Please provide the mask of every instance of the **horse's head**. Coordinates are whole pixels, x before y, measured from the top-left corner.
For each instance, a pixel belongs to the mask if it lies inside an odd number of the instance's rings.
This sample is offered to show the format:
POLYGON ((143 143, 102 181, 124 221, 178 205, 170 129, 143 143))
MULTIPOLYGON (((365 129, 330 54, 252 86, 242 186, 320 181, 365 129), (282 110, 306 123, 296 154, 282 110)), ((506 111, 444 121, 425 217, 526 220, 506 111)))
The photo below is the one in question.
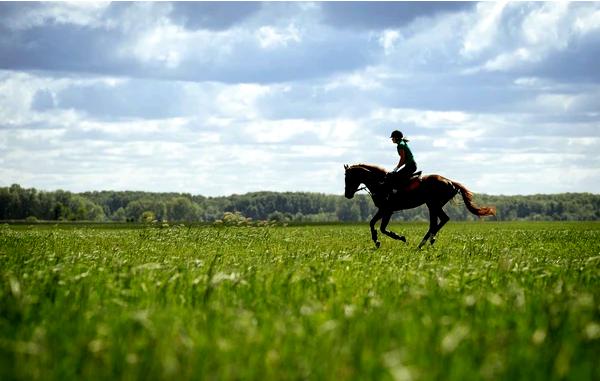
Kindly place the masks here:
POLYGON ((382 181, 386 173, 385 169, 377 166, 364 164, 351 165, 353 166, 344 165, 345 173, 345 197, 349 199, 353 198, 361 183, 366 185, 367 188, 372 189, 377 186, 376 183, 382 181))
POLYGON ((357 174, 353 167, 349 167, 348 165, 344 165, 345 173, 345 198, 352 199, 358 188, 361 183, 361 180, 357 178, 357 174))

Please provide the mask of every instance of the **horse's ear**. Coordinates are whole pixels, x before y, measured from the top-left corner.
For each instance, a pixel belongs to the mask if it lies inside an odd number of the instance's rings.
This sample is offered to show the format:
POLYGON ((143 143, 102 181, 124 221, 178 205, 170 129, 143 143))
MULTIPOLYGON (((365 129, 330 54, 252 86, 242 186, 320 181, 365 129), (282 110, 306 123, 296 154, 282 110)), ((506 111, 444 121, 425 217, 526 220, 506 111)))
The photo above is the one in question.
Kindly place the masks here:
POLYGON ((346 170, 350 167, 346 164, 344 166, 345 171, 346 170))

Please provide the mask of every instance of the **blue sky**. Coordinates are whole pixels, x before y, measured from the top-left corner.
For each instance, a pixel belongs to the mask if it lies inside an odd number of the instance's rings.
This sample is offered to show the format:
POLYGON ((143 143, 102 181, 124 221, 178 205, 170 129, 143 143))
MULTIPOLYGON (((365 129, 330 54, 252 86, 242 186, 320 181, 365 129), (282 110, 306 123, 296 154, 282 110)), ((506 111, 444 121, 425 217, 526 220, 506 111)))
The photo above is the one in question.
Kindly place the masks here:
POLYGON ((46 190, 133 190, 183 192, 212 196, 263 190, 343 193, 343 165, 364 162, 394 168, 398 156, 388 134, 398 128, 408 137, 420 170, 460 181, 475 192, 494 194, 600 192, 600 2, 370 3, 250 2, 190 3, 21 3, 1 2, 0 7, 0 187, 14 183, 46 190))

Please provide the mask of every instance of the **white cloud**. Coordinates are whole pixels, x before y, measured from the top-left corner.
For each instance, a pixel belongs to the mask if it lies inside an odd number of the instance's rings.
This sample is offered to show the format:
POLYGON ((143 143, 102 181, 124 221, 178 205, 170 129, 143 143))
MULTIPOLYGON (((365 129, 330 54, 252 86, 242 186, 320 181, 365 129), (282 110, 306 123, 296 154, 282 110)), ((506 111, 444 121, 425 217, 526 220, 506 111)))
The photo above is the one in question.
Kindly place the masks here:
MULTIPOLYGON (((163 63, 166 67, 171 69, 178 67, 185 53, 185 49, 191 41, 190 34, 180 27, 171 25, 163 25, 157 27, 143 35, 137 40, 133 49, 133 53, 141 60, 145 62, 154 62, 163 63)), ((122 55, 129 55, 129 49, 124 48, 120 51, 122 55)))
POLYGON ((216 31, 202 30, 190 31, 179 25, 173 24, 169 19, 163 18, 155 24, 145 25, 131 34, 128 41, 121 45, 119 49, 119 56, 125 60, 133 53, 134 57, 143 63, 156 64, 171 70, 179 68, 182 63, 194 62, 202 70, 201 66, 224 64, 229 59, 236 59, 230 56, 235 46, 244 43, 248 38, 243 31, 236 30, 216 31))
POLYGON ((521 86, 531 88, 548 88, 552 85, 549 82, 542 79, 538 77, 521 77, 514 80, 514 84, 518 86, 521 86))
POLYGON ((299 119, 266 120, 262 119, 253 121, 244 122, 239 126, 242 132, 240 138, 245 141, 260 143, 273 143, 305 145, 304 138, 309 135, 315 138, 310 143, 318 142, 324 146, 330 148, 331 142, 335 142, 335 145, 352 145, 354 141, 353 137, 356 131, 360 128, 359 124, 351 120, 337 119, 322 121, 314 121, 299 119))
POLYGON ((526 48, 519 48, 512 52, 503 53, 488 61, 483 65, 484 69, 491 71, 504 71, 512 69, 524 63, 528 63, 539 62, 543 58, 531 50, 526 48))
POLYGON ((42 3, 37 7, 24 7, 10 17, 3 20, 3 23, 12 29, 22 30, 41 26, 45 24, 71 24, 81 26, 89 26, 98 27, 104 24, 102 16, 104 12, 109 5, 107 2, 52 2, 42 3))
POLYGON ((479 70, 496 71, 507 71, 543 61, 551 54, 564 51, 579 40, 593 33, 600 28, 600 15, 596 5, 562 2, 546 2, 537 4, 513 3, 479 3, 477 9, 478 20, 473 28, 466 34, 461 51, 463 56, 474 62, 481 57, 485 59, 484 63, 478 67, 465 70, 467 74, 474 73, 479 70))
POLYGON ((383 47, 385 55, 390 55, 396 49, 396 44, 401 37, 400 31, 395 30, 384 30, 379 38, 379 44, 383 47))
POLYGON ((118 122, 103 122, 92 120, 80 120, 77 126, 75 132, 92 133, 90 134, 99 133, 108 140, 120 140, 126 138, 133 138, 139 140, 145 140, 149 137, 156 141, 156 135, 161 134, 174 136, 182 134, 186 132, 185 126, 190 122, 185 118, 169 118, 171 119, 149 120, 138 120, 118 122))
POLYGON ((372 118, 377 119, 386 120, 393 123, 408 124, 413 124, 417 127, 430 129, 445 128, 454 126, 466 123, 469 118, 468 114, 460 111, 439 111, 412 109, 380 109, 373 112, 372 118))
POLYGON ((284 29, 271 26, 263 26, 259 28, 256 33, 256 36, 259 42, 260 47, 264 49, 271 49, 281 47, 286 47, 291 44, 296 43, 300 43, 302 39, 300 30, 293 24, 291 24, 284 29))
POLYGON ((557 2, 553 3, 544 3, 541 8, 534 10, 527 16, 523 22, 522 29, 524 40, 528 45, 550 45, 557 49, 562 49, 566 47, 568 42, 570 23, 568 19, 569 14, 568 11, 569 4, 565 2, 557 2))
POLYGON ((535 102, 545 109, 549 111, 558 111, 556 110, 569 111, 573 107, 577 100, 578 96, 574 95, 562 94, 542 94, 536 98, 535 102))
POLYGON ((220 90, 216 96, 216 106, 220 113, 225 116, 248 120, 257 118, 261 115, 257 103, 261 98, 271 92, 270 87, 265 85, 251 84, 238 84, 240 85, 225 86, 220 90))
POLYGON ((600 28, 600 9, 587 9, 583 12, 581 12, 576 16, 573 27, 576 32, 581 35, 584 35, 598 31, 600 28))
POLYGON ((473 57, 478 55, 490 47, 494 45, 498 35, 502 13, 507 3, 501 0, 500 2, 482 2, 477 4, 476 12, 471 17, 476 21, 470 28, 464 39, 461 53, 468 57, 473 57))
POLYGON ((341 74, 331 77, 323 87, 323 91, 327 92, 341 89, 343 90, 355 88, 359 90, 367 91, 379 89, 383 86, 382 81, 386 80, 380 68, 368 67, 363 70, 350 73, 341 74))

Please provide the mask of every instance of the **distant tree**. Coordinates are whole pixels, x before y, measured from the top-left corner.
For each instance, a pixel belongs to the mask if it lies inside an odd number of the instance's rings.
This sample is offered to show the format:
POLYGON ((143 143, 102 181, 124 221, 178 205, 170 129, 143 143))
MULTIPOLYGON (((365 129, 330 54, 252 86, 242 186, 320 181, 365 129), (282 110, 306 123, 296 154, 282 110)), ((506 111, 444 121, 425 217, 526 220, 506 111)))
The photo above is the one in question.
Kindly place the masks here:
POLYGON ((288 222, 292 220, 293 219, 291 215, 287 213, 283 213, 278 211, 275 211, 270 213, 267 217, 268 220, 280 223, 284 222, 288 222))
POLYGON ((93 205, 88 211, 87 217, 86 220, 91 221, 95 221, 100 222, 106 220, 106 216, 104 212, 103 208, 97 205, 93 205))
POLYGON ((127 215, 124 208, 122 207, 121 207, 115 211, 116 212, 112 214, 111 219, 112 221, 121 222, 125 222, 127 219, 127 215))
POLYGON ((184 221, 191 222, 196 221, 200 218, 198 216, 200 208, 195 204, 187 197, 176 197, 168 201, 166 205, 167 209, 168 219, 172 221, 184 221))
POLYGON ((153 212, 155 219, 160 220, 167 219, 167 213, 166 206, 163 201, 157 200, 149 197, 145 197, 138 200, 132 201, 128 204, 125 210, 127 218, 136 221, 142 220, 142 214, 147 211, 153 212))
POLYGON ((52 220, 67 220, 71 219, 71 214, 70 209, 61 202, 57 202, 54 206, 52 216, 53 216, 52 220))
POLYGON ((22 197, 21 197, 23 189, 17 184, 13 184, 9 189, 8 213, 9 218, 14 219, 21 219, 25 218, 25 209, 22 203, 22 197))
POLYGON ((8 188, 0 188, 0 220, 7 220, 11 218, 9 213, 11 206, 12 197, 8 188))
POLYGON ((102 221, 105 217, 103 208, 95 204, 89 200, 79 195, 75 195, 71 197, 69 204, 70 213, 69 215, 69 219, 81 221, 102 221))
POLYGON ((343 199, 338 202, 338 204, 336 207, 336 215, 339 221, 349 222, 352 221, 359 221, 361 214, 360 208, 358 204, 353 202, 346 202, 343 199))
MULTIPOLYGON (((359 194, 350 201, 342 196, 302 192, 258 192, 222 197, 207 197, 178 193, 123 192, 105 191, 80 193, 76 194, 61 190, 49 192, 39 191, 33 188, 26 189, 17 184, 0 188, 0 220, 23 220, 31 216, 39 220, 140 221, 144 212, 151 211, 157 220, 192 221, 214 221, 222 218, 225 212, 242 214, 255 220, 275 219, 293 221, 368 221, 376 210, 369 195, 359 194)), ((474 195, 476 203, 497 206, 497 220, 600 220, 600 195, 585 193, 567 193, 552 195, 511 196, 474 195)), ((454 202, 448 203, 444 208, 452 220, 472 220, 476 218, 467 211, 460 197, 456 197, 454 202)), ((429 220, 427 208, 423 207, 397 212, 392 218, 397 221, 429 220)))

